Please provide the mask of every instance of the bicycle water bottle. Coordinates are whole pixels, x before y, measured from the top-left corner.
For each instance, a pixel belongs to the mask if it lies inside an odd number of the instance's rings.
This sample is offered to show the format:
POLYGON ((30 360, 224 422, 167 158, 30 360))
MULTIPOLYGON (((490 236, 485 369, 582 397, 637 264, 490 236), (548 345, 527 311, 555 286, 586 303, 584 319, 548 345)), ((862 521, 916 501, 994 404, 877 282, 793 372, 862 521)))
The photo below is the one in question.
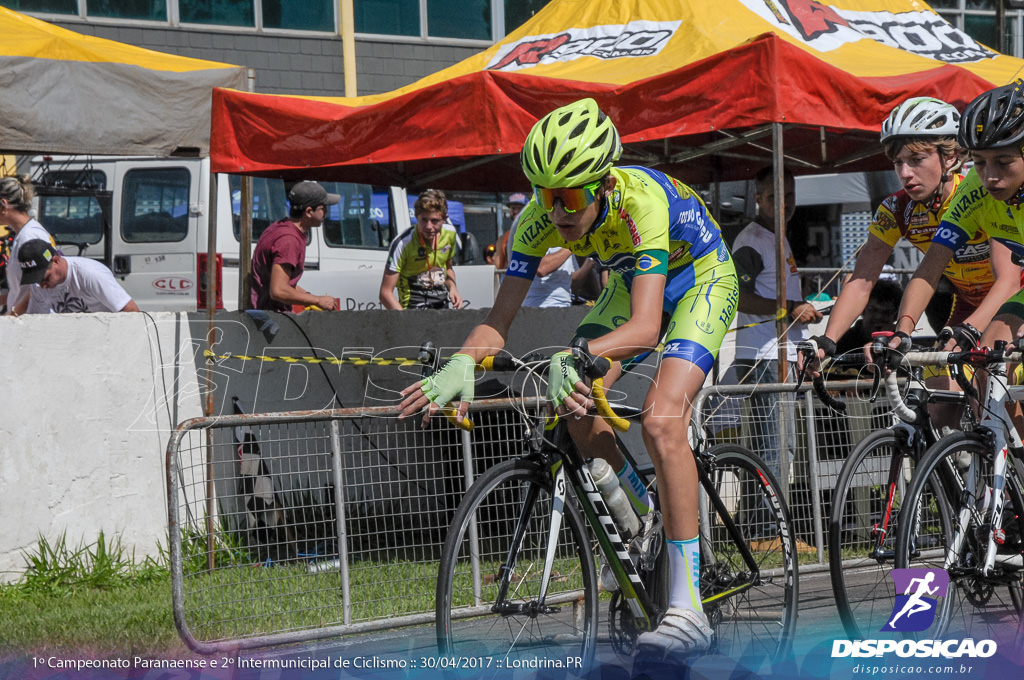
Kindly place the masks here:
POLYGON ((590 473, 602 496, 616 525, 625 540, 639 533, 639 520, 628 497, 621 487, 617 476, 605 459, 595 458, 589 464, 590 473))

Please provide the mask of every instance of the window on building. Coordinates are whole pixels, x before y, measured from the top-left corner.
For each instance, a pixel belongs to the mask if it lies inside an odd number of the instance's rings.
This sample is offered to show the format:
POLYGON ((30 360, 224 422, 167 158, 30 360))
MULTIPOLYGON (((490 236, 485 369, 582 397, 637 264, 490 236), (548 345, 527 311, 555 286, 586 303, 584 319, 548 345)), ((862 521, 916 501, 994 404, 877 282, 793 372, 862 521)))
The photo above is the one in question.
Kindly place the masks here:
POLYGON ((547 4, 549 0, 504 0, 505 24, 505 30, 506 34, 510 33, 519 27, 534 15, 547 4))
POLYGON ((167 21, 166 0, 86 0, 86 11, 88 15, 96 17, 103 17, 125 19, 137 19, 161 21, 167 21))
POLYGON ((418 0, 354 0, 354 19, 356 32, 388 35, 411 36, 420 36, 419 5, 418 0))
POLYGON ((492 40, 492 21, 490 0, 427 0, 427 20, 428 36, 435 37, 492 40))
POLYGON ((180 20, 184 23, 193 23, 232 26, 242 26, 251 27, 255 26, 254 7, 253 0, 178 0, 180 20))
POLYGON ((275 28, 334 32, 335 28, 334 13, 335 0, 305 0, 298 2, 291 0, 261 0, 262 6, 263 26, 267 28, 275 28))
POLYGON ((16 11, 23 12, 55 13, 60 14, 78 14, 77 0, 0 0, 0 6, 16 11))
MULTIPOLYGON (((995 0, 934 0, 929 3, 939 14, 951 24, 959 28, 979 42, 997 51, 1005 50, 1012 54, 1014 49, 1015 39, 1012 34, 1004 41, 1000 39, 995 18, 995 0)), ((1006 13, 1008 31, 1012 31, 1014 24, 1011 12, 1006 13)))

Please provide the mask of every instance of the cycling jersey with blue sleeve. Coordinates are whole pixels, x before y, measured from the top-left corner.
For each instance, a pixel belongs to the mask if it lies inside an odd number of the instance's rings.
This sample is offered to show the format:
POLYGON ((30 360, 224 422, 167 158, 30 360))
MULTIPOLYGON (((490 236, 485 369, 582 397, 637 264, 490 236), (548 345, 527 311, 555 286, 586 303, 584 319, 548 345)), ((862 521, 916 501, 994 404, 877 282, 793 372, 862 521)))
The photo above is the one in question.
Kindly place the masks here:
POLYGON ((1009 205, 992 197, 984 187, 973 167, 950 199, 950 206, 943 215, 942 221, 931 242, 951 248, 957 255, 964 249, 972 246, 972 236, 980 229, 991 238, 1005 245, 1015 254, 1024 257, 1024 207, 1009 205))
POLYGON ((640 167, 623 167, 610 170, 617 181, 594 225, 578 241, 564 242, 549 216, 533 199, 522 213, 506 275, 534 279, 540 260, 550 247, 566 247, 576 254, 595 258, 611 271, 607 286, 578 329, 579 336, 590 338, 599 337, 630 319, 632 283, 636 276, 659 274, 666 275, 663 308, 667 318, 663 357, 678 357, 695 363, 705 372, 709 371, 737 309, 738 291, 734 266, 720 230, 698 195, 684 184, 656 170, 640 167))
POLYGON ((730 262, 731 258, 718 226, 697 194, 684 184, 656 170, 640 167, 612 168, 616 185, 593 227, 578 241, 564 242, 549 216, 533 199, 525 209, 516 232, 507 274, 533 280, 541 259, 550 247, 564 247, 579 255, 593 257, 610 270, 621 273, 628 285, 634 276, 655 273, 665 274, 668 278, 665 294, 666 309, 670 309, 697 281, 706 279, 715 266, 730 262), (680 255, 670 263, 669 254, 680 255))

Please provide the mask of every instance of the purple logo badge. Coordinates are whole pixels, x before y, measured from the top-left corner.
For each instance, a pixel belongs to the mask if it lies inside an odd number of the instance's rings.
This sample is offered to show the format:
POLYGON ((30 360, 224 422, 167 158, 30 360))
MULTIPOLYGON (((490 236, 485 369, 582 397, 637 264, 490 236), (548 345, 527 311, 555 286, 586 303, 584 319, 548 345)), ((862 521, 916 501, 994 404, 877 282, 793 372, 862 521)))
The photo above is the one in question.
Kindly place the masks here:
POLYGON ((894 581, 896 598, 892 614, 888 622, 881 630, 886 631, 917 632, 924 631, 933 624, 937 606, 937 598, 946 596, 949 583, 948 573, 942 569, 919 569, 893 569, 890 573, 894 581))

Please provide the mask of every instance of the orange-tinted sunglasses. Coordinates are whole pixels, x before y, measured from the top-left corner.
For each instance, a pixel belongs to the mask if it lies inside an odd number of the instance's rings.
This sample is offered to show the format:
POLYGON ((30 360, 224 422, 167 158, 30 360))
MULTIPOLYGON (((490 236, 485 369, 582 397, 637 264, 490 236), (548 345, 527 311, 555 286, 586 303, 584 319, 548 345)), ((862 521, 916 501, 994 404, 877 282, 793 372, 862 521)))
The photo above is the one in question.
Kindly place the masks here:
POLYGON ((553 211, 555 199, 562 202, 564 210, 568 213, 574 213, 587 207, 595 201, 596 193, 601 185, 601 180, 580 187, 566 188, 547 188, 534 186, 534 193, 538 204, 547 212, 553 211))

